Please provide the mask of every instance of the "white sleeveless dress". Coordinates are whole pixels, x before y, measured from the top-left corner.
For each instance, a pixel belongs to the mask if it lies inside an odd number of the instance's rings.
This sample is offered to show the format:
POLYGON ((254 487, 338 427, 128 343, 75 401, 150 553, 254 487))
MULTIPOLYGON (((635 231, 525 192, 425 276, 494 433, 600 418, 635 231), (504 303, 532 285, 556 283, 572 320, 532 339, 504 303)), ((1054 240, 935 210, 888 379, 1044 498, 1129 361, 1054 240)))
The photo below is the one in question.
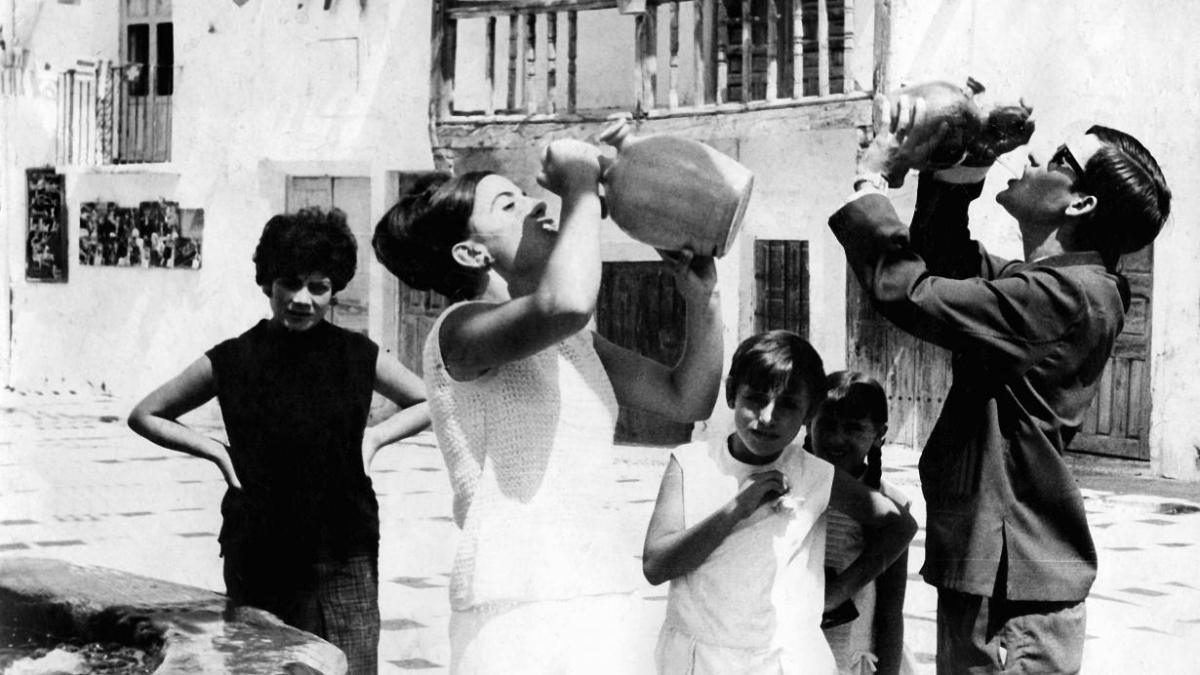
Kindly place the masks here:
POLYGON ((450 580, 452 673, 629 672, 623 663, 613 665, 611 652, 629 656, 623 637, 640 568, 619 544, 617 510, 603 492, 612 492, 612 442, 618 408, 610 381, 594 349, 592 332, 585 330, 527 358, 495 367, 477 379, 461 382, 451 378, 442 359, 439 334, 442 321, 458 304, 436 320, 425 346, 423 368, 433 427, 447 466, 454 495, 453 514, 461 532, 450 580))
POLYGON ((682 470, 685 524, 688 528, 712 514, 735 496, 742 480, 751 474, 774 468, 786 474, 792 491, 775 506, 762 507, 730 534, 699 568, 670 582, 667 612, 655 656, 660 674, 728 675, 829 674, 836 673, 834 659, 819 627, 824 603, 825 510, 829 502, 834 468, 793 443, 771 465, 747 465, 731 457, 723 436, 709 442, 683 445, 672 454, 682 470))
MULTIPOLYGON (((876 671, 877 657, 875 653, 874 626, 876 607, 876 586, 874 582, 867 584, 854 595, 853 602, 860 615, 853 621, 826 629, 824 633, 834 654, 840 675, 870 675, 876 671)), ((835 508, 827 511, 828 527, 826 550, 826 566, 842 573, 864 550, 863 531, 861 525, 835 508)), ((885 493, 900 502, 901 506, 907 508, 910 503, 903 493, 885 480, 880 480, 885 493)), ((905 649, 901 664, 901 673, 913 673, 910 656, 905 649)))

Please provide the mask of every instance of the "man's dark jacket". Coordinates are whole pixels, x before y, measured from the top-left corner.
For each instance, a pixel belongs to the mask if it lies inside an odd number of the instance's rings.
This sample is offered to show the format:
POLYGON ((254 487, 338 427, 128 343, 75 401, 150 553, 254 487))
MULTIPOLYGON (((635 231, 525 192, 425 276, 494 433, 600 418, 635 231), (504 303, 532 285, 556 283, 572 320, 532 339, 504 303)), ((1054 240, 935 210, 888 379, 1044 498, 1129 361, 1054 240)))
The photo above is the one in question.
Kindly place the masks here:
POLYGON ((1027 263, 1003 260, 989 255, 968 235, 968 207, 983 185, 951 185, 922 174, 912 229, 904 226, 887 197, 871 193, 852 200, 832 216, 829 225, 846 250, 848 262, 878 310, 901 329, 953 352, 953 384, 920 459, 920 474, 928 511, 924 579, 937 587, 988 597, 1004 593, 1012 600, 1074 601, 1085 598, 1096 574, 1096 555, 1079 490, 1062 454, 1084 418, 1123 323, 1125 306, 1119 278, 1106 270, 1097 252, 1072 252, 1027 263))

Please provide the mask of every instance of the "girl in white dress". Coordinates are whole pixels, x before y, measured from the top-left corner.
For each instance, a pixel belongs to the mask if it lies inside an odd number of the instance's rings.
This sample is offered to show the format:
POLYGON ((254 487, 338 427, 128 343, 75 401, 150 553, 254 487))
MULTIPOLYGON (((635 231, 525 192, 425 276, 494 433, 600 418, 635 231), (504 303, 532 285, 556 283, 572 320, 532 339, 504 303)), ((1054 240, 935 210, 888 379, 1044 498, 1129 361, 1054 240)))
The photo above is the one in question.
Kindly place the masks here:
POLYGON ((689 444, 676 449, 665 472, 645 543, 643 570, 650 584, 670 581, 667 612, 655 655, 660 674, 765 675, 837 672, 834 659, 819 627, 824 608, 839 606, 902 554, 917 529, 915 521, 892 501, 803 450, 796 437, 825 392, 821 359, 807 342, 790 331, 772 331, 747 338, 735 352, 726 384, 727 402, 734 411, 734 433, 707 444, 689 444), (826 527, 824 513, 829 505, 837 508, 865 527, 867 545, 857 560, 827 586, 824 571, 826 527))
MULTIPOLYGON (((857 371, 837 371, 826 379, 827 398, 818 406, 809 434, 810 448, 816 455, 861 480, 867 487, 879 491, 907 511, 911 503, 905 494, 883 478, 881 454, 888 418, 886 393, 875 379, 857 371)), ((858 614, 853 620, 823 629, 842 675, 901 675, 914 672, 911 657, 904 648, 903 606, 907 581, 907 554, 906 550, 886 571, 858 591, 852 599, 858 614)), ((825 566, 840 574, 864 550, 863 529, 854 520, 834 507, 829 510, 825 566)))
POLYGON ((637 673, 634 650, 636 569, 620 539, 618 512, 606 499, 618 403, 687 422, 709 417, 720 386, 721 334, 714 262, 685 252, 669 260, 687 309, 685 349, 675 367, 667 367, 612 344, 590 329, 601 278, 598 148, 578 141, 560 140, 548 145, 539 182, 563 200, 557 224, 542 199, 531 197, 509 179, 486 172, 434 178, 395 205, 377 226, 373 245, 382 263, 411 287, 436 290, 455 302, 438 317, 425 344, 423 367, 432 421, 454 491, 453 515, 461 530, 450 582, 451 672, 477 674, 637 673))

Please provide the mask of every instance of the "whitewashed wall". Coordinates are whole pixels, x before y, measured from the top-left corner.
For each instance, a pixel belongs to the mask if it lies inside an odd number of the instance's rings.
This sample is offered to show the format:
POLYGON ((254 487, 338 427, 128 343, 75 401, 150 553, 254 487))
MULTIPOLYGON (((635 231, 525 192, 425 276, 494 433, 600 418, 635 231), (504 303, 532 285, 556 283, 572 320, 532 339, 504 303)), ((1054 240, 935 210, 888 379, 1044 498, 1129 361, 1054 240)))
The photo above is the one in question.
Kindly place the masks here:
MULTIPOLYGON (((1172 477, 1200 480, 1200 377, 1200 278, 1194 262, 1200 258, 1200 198, 1190 187, 1200 179, 1200 169, 1193 160, 1200 152, 1200 62, 1194 56, 1195 27, 1200 25, 1200 4, 1186 0, 1059 0, 1053 3, 1036 0, 906 0, 896 4, 894 73, 911 82, 932 78, 962 81, 969 74, 983 82, 995 96, 1024 96, 1034 105, 1038 128, 1032 146, 1035 151, 1051 152, 1069 130, 1083 130, 1088 123, 1100 123, 1133 133, 1155 154, 1174 192, 1171 218, 1156 244, 1153 297, 1151 450, 1153 471, 1172 477)), ((971 213, 975 235, 1003 254, 1018 256, 1020 251, 1014 223, 992 200, 1007 178, 998 168, 971 213)))
MULTIPOLYGON (((368 3, 364 12, 355 1, 337 3, 327 12, 320 2, 256 0, 239 7, 227 1, 174 2, 175 60, 179 70, 175 81, 172 160, 169 164, 67 170, 70 277, 67 284, 33 284, 23 281, 24 167, 53 163, 54 102, 46 95, 7 100, 8 140, 2 211, 13 319, 7 383, 25 389, 103 389, 122 397, 138 397, 222 339, 238 334, 270 310, 254 281, 251 256, 263 223, 283 208, 287 175, 351 175, 371 178, 373 220, 386 209, 386 171, 427 169, 432 166, 427 133, 429 3, 419 0, 368 3), (202 269, 197 271, 90 267, 77 264, 79 203, 101 199, 127 205, 163 198, 205 211, 202 269)), ((82 60, 118 58, 117 2, 85 2, 75 6, 43 2, 38 17, 23 21, 33 62, 51 74, 82 60)), ((372 334, 380 337, 383 270, 374 264, 360 273, 373 276, 372 334)))

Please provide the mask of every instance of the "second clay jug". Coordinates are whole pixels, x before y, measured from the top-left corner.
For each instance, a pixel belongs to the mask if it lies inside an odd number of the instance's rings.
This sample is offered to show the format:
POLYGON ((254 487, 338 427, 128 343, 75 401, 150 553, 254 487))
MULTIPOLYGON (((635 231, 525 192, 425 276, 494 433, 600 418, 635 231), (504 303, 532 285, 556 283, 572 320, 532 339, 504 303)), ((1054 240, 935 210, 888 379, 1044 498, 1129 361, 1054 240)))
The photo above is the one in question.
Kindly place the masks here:
POLYGON ((608 214, 614 222, 632 237, 656 248, 675 251, 689 248, 698 255, 719 257, 725 254, 740 228, 753 185, 753 173, 737 161, 700 142, 663 135, 633 136, 625 119, 601 132, 598 139, 617 148, 616 158, 607 162, 602 177, 608 214))

